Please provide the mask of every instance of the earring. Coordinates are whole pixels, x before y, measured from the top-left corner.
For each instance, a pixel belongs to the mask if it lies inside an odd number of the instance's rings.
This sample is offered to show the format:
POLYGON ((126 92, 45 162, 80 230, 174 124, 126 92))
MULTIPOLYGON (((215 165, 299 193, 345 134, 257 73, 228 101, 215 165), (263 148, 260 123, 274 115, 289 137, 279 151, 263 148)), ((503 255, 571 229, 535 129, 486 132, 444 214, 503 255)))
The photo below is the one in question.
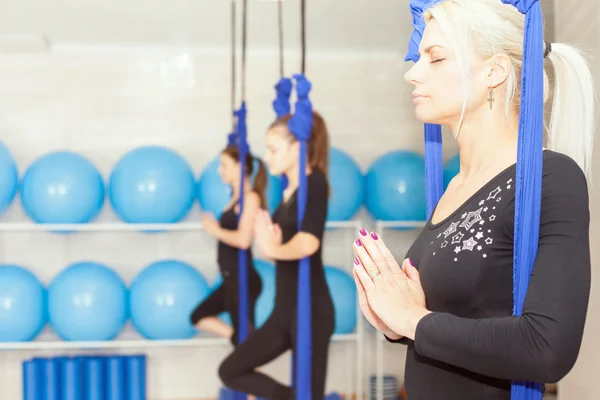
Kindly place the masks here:
POLYGON ((494 95, 493 88, 490 87, 489 96, 488 100, 490 104, 490 109, 491 111, 493 107, 493 103, 495 100, 494 95))

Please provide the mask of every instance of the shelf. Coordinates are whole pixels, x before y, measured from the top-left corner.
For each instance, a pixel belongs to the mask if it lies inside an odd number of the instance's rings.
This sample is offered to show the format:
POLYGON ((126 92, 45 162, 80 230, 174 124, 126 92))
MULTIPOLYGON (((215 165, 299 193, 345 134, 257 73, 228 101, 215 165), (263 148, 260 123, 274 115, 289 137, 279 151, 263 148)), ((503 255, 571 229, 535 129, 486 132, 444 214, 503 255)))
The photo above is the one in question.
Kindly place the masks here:
MULTIPOLYGON (((154 231, 203 231, 202 223, 191 223, 153 224, 131 224, 122 222, 100 223, 74 224, 41 224, 30 222, 5 222, 0 224, 0 232, 34 232, 38 231, 43 232, 47 231, 68 232, 121 232, 126 231, 130 232, 143 231, 149 232, 154 231)), ((356 228, 359 221, 333 221, 326 224, 326 228, 356 228)))
MULTIPOLYGON (((83 349, 136 349, 147 348, 202 347, 229 346, 230 342, 225 339, 213 336, 197 337, 189 339, 165 340, 151 340, 145 339, 136 334, 128 334, 114 340, 106 341, 64 341, 55 338, 38 340, 29 342, 0 342, 0 350, 72 350, 83 349)), ((348 342, 357 341, 359 337, 356 333, 341 335, 334 335, 331 342, 348 342)))
MULTIPOLYGON (((166 224, 132 224, 120 222, 76 224, 41 224, 29 222, 5 222, 0 224, 0 232, 43 232, 47 231, 92 232, 129 232, 144 231, 148 232, 157 231, 203 231, 202 223, 187 223, 189 222, 166 224)), ((421 228, 425 226, 426 221, 377 221, 378 225, 384 228, 421 228)), ((353 229, 358 227, 360 221, 353 220, 349 221, 335 221, 327 222, 326 228, 333 229, 353 229)))

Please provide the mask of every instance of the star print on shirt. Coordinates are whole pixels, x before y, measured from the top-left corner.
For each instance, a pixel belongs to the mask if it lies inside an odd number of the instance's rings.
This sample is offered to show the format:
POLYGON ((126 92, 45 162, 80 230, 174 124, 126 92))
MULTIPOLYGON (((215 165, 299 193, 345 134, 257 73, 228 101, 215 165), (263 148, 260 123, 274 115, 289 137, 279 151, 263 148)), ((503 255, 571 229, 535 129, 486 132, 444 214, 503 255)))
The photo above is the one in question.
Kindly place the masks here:
POLYGON ((497 198, 496 197, 501 191, 501 189, 498 185, 498 187, 490 192, 486 200, 497 198))
POLYGON ((446 238, 453 233, 454 233, 458 230, 457 229, 459 222, 454 222, 442 233, 444 234, 444 238, 446 238))
POLYGON ((492 244, 493 240, 493 239, 489 237, 485 239, 485 243, 489 245, 492 244))
POLYGON ((452 237, 452 244, 454 244, 459 243, 462 239, 464 235, 462 232, 460 232, 458 233, 452 237))
POLYGON ((473 211, 468 213, 466 218, 460 225, 460 227, 463 227, 467 229, 467 230, 471 228, 474 224, 482 220, 481 215, 482 208, 477 209, 479 210, 473 211))
POLYGON ((465 241, 463 241, 463 245, 462 250, 467 250, 472 251, 474 247, 477 243, 473 238, 474 237, 472 237, 465 241))

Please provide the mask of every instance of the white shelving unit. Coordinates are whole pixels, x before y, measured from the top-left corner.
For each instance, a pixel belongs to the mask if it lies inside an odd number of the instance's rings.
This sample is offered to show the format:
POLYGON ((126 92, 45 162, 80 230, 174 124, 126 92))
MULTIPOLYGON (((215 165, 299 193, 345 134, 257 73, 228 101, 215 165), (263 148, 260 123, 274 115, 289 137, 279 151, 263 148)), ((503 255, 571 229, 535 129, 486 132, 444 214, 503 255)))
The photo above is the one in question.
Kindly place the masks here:
MULTIPOLYGON (((384 357, 384 347, 385 339, 381 333, 377 332, 375 342, 376 377, 376 383, 377 389, 376 400, 383 400, 384 357)), ((419 229, 424 227, 426 221, 376 221, 376 232, 380 232, 383 233, 386 229, 401 228, 408 228, 419 229)))
MULTIPOLYGON (((229 340, 207 335, 203 335, 188 339, 174 340, 147 340, 135 332, 123 332, 117 339, 108 341, 64 341, 53 335, 41 335, 33 341, 27 342, 8 342, 0 343, 0 351, 41 351, 64 350, 78 350, 99 351, 107 349, 133 349, 137 350, 163 348, 194 348, 224 346, 230 346, 229 340)), ((164 233, 177 231, 202 232, 203 228, 201 223, 189 222, 166 224, 132 224, 120 222, 110 222, 79 224, 41 224, 30 222, 5 222, 0 224, 0 233, 23 232, 102 232, 110 233, 123 232, 160 232, 164 233)), ((355 333, 333 336, 332 343, 354 343, 355 360, 351 360, 350 351, 346 351, 346 367, 348 376, 352 376, 352 368, 355 367, 356 379, 346 379, 346 386, 344 394, 351 397, 356 393, 360 399, 360 394, 364 393, 364 352, 365 334, 364 319, 357 303, 357 324, 355 333)), ((327 222, 326 229, 346 230, 349 246, 353 240, 355 233, 362 226, 360 221, 353 221, 327 222)), ((346 270, 351 271, 353 257, 352 252, 348 250, 348 259, 343 265, 346 270)))

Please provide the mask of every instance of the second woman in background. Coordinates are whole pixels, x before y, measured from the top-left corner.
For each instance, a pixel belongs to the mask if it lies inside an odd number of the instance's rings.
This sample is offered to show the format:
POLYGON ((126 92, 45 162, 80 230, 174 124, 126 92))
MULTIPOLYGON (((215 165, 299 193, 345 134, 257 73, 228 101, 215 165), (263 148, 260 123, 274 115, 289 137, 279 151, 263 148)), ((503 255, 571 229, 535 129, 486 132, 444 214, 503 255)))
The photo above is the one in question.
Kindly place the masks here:
POLYGON ((194 310, 191 316, 191 321, 198 329, 210 332, 228 339, 236 346, 238 342, 239 322, 239 296, 238 253, 240 249, 247 250, 248 282, 248 291, 249 295, 248 312, 250 332, 254 329, 254 316, 255 304, 262 288, 260 277, 254 267, 251 249, 253 238, 255 220, 259 211, 267 207, 264 193, 267 182, 267 174, 261 161, 248 154, 245 159, 247 176, 244 182, 244 201, 242 214, 238 225, 241 170, 239 150, 236 145, 228 145, 220 155, 219 173, 224 183, 230 185, 232 189, 231 199, 218 221, 210 214, 204 214, 202 220, 204 230, 218 240, 218 264, 224 282, 194 310), (216 317, 223 312, 229 312, 233 327, 216 317), (250 181, 256 162, 258 169, 253 188, 250 181))
POLYGON ((334 310, 333 303, 325 277, 321 249, 327 214, 329 188, 327 176, 328 166, 329 139, 325 122, 319 114, 314 113, 312 130, 308 145, 307 169, 308 191, 306 209, 300 231, 297 226, 297 192, 299 177, 299 162, 300 148, 299 143, 288 128, 289 114, 277 120, 269 127, 266 136, 267 151, 265 160, 271 173, 275 175, 285 174, 289 181, 282 204, 275 211, 272 222, 266 210, 261 212, 256 225, 256 242, 263 256, 276 261, 276 291, 274 308, 270 318, 231 353, 221 365, 219 374, 224 384, 232 389, 270 400, 280 399, 285 400, 295 399, 294 389, 258 372, 256 368, 267 363, 291 349, 296 353, 303 349, 296 349, 296 320, 299 260, 310 256, 312 308, 312 353, 312 400, 319 400, 324 398, 329 343, 334 330, 334 310))

